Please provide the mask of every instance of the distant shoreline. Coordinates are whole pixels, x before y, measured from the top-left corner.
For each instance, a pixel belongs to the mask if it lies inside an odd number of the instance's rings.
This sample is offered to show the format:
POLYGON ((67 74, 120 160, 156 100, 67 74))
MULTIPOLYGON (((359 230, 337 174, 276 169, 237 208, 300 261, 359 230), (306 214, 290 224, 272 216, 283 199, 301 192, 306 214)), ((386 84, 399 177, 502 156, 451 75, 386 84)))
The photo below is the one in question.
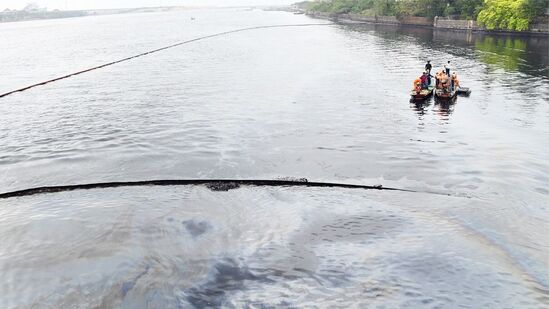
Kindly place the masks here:
POLYGON ((147 7, 143 8, 108 9, 84 10, 77 10, 63 11, 59 10, 49 11, 35 11, 13 10, 6 10, 0 13, 0 23, 18 22, 38 20, 59 19, 90 16, 107 15, 111 15, 131 13, 165 12, 169 11, 186 10, 191 9, 188 7, 147 7))
POLYGON ((166 12, 188 10, 219 9, 261 9, 267 11, 294 11, 288 6, 228 6, 224 7, 192 6, 168 6, 164 7, 149 7, 131 8, 109 9, 97 9, 75 10, 55 10, 51 11, 41 10, 32 11, 18 10, 8 10, 0 11, 0 24, 3 23, 31 21, 38 20, 61 19, 68 18, 94 16, 107 15, 127 14, 134 13, 143 13, 166 12))
POLYGON ((438 30, 461 31, 466 31, 478 33, 497 34, 520 35, 528 35, 549 36, 549 30, 541 25, 540 29, 525 31, 499 30, 490 30, 479 27, 476 22, 465 20, 452 20, 443 18, 433 21, 423 17, 409 17, 399 18, 392 16, 365 16, 357 14, 339 14, 316 12, 308 11, 304 11, 305 14, 313 18, 331 20, 335 22, 348 23, 365 23, 400 26, 407 27, 413 27, 430 28, 438 30))

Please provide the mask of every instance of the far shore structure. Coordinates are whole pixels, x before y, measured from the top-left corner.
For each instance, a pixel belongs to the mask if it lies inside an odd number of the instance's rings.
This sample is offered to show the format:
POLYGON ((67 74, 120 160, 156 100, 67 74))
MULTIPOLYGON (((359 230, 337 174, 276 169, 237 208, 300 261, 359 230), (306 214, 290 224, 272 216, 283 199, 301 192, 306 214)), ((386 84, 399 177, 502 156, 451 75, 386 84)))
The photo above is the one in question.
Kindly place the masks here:
POLYGON ((489 1, 479 0, 472 0, 466 3, 458 3, 446 0, 429 0, 425 1, 411 0, 374 0, 370 1, 362 0, 318 0, 301 2, 294 4, 294 10, 305 13, 316 18, 323 18, 351 22, 360 22, 427 27, 456 30, 505 32, 512 33, 530 33, 549 34, 549 1, 539 0, 493 0, 489 1))
POLYGON ((549 35, 549 16, 546 18, 548 22, 532 24, 531 23, 530 30, 526 31, 496 30, 489 30, 480 26, 476 21, 470 20, 461 20, 435 16, 434 20, 424 17, 407 16, 399 18, 395 16, 365 16, 363 15, 350 13, 346 14, 338 14, 319 12, 307 11, 306 14, 314 18, 333 19, 344 22, 361 22, 382 24, 395 25, 400 25, 426 27, 441 29, 473 31, 490 32, 519 33, 540 34, 549 35))

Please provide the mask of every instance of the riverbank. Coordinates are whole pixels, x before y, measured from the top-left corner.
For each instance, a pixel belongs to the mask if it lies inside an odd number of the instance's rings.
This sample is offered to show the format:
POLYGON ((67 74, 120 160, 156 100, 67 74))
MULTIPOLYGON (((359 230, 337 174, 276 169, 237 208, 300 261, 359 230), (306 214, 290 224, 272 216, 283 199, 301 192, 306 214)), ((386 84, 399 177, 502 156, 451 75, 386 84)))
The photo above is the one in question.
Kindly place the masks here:
POLYGON ((42 10, 44 11, 7 10, 0 13, 0 23, 12 22, 29 21, 34 20, 57 19, 79 17, 102 15, 109 15, 134 13, 162 12, 186 9, 186 7, 148 7, 146 8, 109 9, 85 10, 80 10, 62 11, 58 10, 48 11, 42 10))
POLYGON ((476 21, 470 20, 459 20, 442 17, 435 17, 434 20, 424 17, 408 16, 404 17, 388 16, 368 16, 350 13, 340 14, 320 12, 307 11, 304 13, 313 18, 327 19, 347 23, 369 23, 393 25, 399 25, 431 28, 448 30, 465 31, 492 33, 519 34, 540 35, 549 35, 549 18, 545 17, 532 24, 529 31, 490 30, 480 27, 476 21))

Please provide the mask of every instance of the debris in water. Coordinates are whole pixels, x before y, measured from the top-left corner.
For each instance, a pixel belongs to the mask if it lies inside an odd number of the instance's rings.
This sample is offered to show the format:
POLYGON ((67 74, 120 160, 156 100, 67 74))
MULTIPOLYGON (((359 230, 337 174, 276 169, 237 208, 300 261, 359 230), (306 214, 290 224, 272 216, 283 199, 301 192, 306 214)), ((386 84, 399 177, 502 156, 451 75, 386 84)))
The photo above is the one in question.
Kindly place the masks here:
POLYGON ((208 188, 213 191, 228 191, 230 190, 239 188, 241 186, 237 183, 233 182, 213 182, 207 184, 207 188, 208 188))

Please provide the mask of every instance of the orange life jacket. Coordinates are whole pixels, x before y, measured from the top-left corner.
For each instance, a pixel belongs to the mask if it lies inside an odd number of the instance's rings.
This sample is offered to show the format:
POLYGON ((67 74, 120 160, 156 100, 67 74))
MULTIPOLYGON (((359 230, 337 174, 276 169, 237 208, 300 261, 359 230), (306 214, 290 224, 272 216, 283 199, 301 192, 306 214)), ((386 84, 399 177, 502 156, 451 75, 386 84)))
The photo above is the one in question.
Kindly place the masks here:
POLYGON ((459 79, 457 78, 457 74, 453 73, 452 75, 452 79, 454 82, 454 87, 459 87, 459 79))
POLYGON ((440 77, 440 82, 444 84, 447 83, 448 79, 448 76, 446 74, 442 74, 440 77))

